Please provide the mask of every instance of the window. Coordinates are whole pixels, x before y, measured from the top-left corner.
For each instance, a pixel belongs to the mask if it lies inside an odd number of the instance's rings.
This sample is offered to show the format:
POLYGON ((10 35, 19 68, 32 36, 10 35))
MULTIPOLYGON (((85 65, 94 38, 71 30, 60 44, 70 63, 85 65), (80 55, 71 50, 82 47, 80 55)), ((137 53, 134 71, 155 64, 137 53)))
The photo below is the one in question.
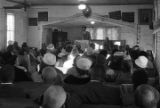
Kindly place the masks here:
POLYGON ((14 41, 15 35, 15 17, 13 13, 7 13, 7 46, 9 42, 10 41, 14 41))
POLYGON ((96 32, 97 34, 97 40, 104 40, 105 38, 104 29, 102 28, 98 28, 96 32))
POLYGON ((100 40, 105 40, 107 36, 110 40, 118 40, 119 38, 119 34, 120 36, 119 32, 119 28, 115 27, 110 27, 106 28, 108 27, 104 28, 103 27, 101 28, 102 27, 99 27, 95 28, 89 28, 88 30, 91 34, 91 39, 100 40))

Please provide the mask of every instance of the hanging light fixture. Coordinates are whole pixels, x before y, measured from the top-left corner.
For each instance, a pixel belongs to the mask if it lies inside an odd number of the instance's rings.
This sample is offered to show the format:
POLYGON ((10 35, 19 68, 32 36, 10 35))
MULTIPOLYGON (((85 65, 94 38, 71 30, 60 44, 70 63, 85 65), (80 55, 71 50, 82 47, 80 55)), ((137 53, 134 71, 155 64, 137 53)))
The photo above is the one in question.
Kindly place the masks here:
POLYGON ((86 9, 82 10, 83 15, 88 18, 89 17, 91 16, 92 12, 91 8, 88 6, 87 5, 86 9))
POLYGON ((86 4, 82 3, 78 5, 78 9, 81 10, 87 9, 85 8, 87 7, 86 4))
POLYGON ((95 21, 93 21, 89 22, 93 25, 95 24, 95 21))

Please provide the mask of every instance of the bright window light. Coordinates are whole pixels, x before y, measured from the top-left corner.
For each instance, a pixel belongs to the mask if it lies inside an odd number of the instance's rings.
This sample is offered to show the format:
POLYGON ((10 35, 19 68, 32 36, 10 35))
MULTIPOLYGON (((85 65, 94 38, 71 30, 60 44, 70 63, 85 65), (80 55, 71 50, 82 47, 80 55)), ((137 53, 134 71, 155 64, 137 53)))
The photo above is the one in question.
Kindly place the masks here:
POLYGON ((102 28, 98 28, 97 31, 97 40, 104 40, 104 33, 102 28))
POLYGON ((13 13, 7 13, 7 47, 8 45, 9 40, 10 41, 14 41, 15 35, 15 17, 13 13))
POLYGON ((119 41, 115 42, 114 41, 114 45, 121 46, 121 42, 117 42, 119 41))

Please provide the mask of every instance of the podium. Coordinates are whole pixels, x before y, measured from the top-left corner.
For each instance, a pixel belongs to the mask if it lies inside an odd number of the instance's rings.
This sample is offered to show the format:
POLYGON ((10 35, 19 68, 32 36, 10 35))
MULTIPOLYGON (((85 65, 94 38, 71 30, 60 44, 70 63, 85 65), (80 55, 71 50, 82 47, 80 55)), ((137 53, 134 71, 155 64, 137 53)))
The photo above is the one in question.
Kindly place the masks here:
POLYGON ((80 45, 82 50, 85 51, 85 49, 89 47, 89 45, 90 41, 88 40, 75 40, 75 44, 79 44, 80 45))

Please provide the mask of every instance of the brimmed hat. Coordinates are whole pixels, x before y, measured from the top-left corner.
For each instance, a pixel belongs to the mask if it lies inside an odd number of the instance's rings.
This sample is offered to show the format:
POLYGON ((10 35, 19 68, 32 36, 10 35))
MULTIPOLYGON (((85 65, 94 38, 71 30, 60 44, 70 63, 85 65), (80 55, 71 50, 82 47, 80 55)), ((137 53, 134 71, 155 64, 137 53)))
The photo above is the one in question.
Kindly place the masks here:
POLYGON ((55 48, 53 44, 49 44, 47 47, 47 50, 55 50, 55 48))
POLYGON ((56 61, 56 56, 55 55, 50 53, 46 53, 43 58, 44 59, 42 59, 45 64, 50 65, 55 65, 56 61))
POLYGON ((139 67, 142 68, 146 68, 148 63, 148 59, 144 56, 140 56, 135 60, 135 64, 139 67))
POLYGON ((76 64, 77 68, 81 69, 82 70, 89 70, 92 65, 92 61, 88 58, 84 57, 81 57, 76 60, 76 64))
POLYGON ((68 51, 67 53, 65 49, 62 49, 60 53, 59 52, 58 57, 62 57, 68 54, 68 51))

